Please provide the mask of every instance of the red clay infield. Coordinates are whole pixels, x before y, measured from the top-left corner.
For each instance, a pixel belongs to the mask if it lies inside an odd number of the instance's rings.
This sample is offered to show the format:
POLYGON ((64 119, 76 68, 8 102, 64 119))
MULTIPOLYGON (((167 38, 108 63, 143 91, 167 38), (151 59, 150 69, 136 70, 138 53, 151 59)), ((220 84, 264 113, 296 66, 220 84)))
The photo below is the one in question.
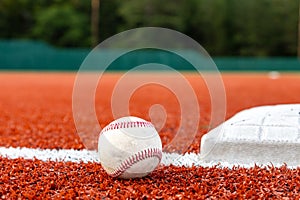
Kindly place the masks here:
MULTIPOLYGON (((109 178, 98 163, 78 164, 72 163, 32 161, 21 159, 10 160, 5 158, 0 158, 0 195, 1 199, 34 198, 74 198, 78 196, 84 199, 109 197, 132 198, 175 198, 179 199, 188 198, 220 198, 224 199, 249 198, 300 198, 300 169, 290 170, 285 167, 261 169, 257 167, 249 169, 240 168, 232 169, 209 168, 197 167, 189 168, 169 166, 167 167, 161 166, 150 175, 142 179, 130 180, 122 180, 109 178)), ((60 149, 83 149, 84 147, 76 133, 72 115, 72 91, 76 73, 25 73, 1 72, 0 77, 1 90, 0 95, 0 146, 60 149)), ((222 76, 226 90, 227 102, 226 118, 245 108, 262 105, 300 102, 300 74, 284 74, 276 79, 270 79, 266 73, 255 74, 225 73, 222 76)), ((171 141, 178 128, 180 121, 180 107, 175 95, 165 88, 155 85, 148 85, 138 89, 132 96, 130 100, 130 113, 149 120, 148 111, 150 106, 157 103, 163 105, 168 114, 165 125, 160 132, 161 138, 164 146, 171 141)), ((206 86, 199 76, 194 74, 184 74, 196 92, 201 111, 199 129, 193 143, 187 151, 199 153, 199 144, 201 136, 206 133, 210 118, 210 100, 206 86)), ((110 98, 115 85, 122 74, 108 74, 102 76, 96 97, 96 107, 99 123, 103 127, 114 119, 110 106, 110 98)))

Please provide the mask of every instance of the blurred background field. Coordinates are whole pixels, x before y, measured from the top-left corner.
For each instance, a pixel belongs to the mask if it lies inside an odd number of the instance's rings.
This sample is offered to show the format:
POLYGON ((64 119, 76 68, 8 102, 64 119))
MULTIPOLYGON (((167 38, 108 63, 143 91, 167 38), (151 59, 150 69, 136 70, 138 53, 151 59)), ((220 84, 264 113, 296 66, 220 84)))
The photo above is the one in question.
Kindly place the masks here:
MULTIPOLYGON (((150 26, 169 28, 179 31, 189 36, 201 44, 212 57, 220 70, 300 70, 300 63, 298 59, 299 51, 299 1, 292 0, 167 0, 163 2, 158 0, 131 0, 127 1, 115 0, 92 0, 88 1, 76 0, 13 0, 0 0, 0 69, 5 70, 77 70, 84 59, 90 51, 94 47, 102 41, 120 32, 134 28, 150 26)), ((158 56, 169 60, 168 55, 163 52, 152 51, 139 54, 142 59, 151 56, 158 56)), ((124 70, 134 61, 129 59, 124 59, 109 69, 124 70)), ((183 65, 178 69, 189 70, 188 66, 183 65)))

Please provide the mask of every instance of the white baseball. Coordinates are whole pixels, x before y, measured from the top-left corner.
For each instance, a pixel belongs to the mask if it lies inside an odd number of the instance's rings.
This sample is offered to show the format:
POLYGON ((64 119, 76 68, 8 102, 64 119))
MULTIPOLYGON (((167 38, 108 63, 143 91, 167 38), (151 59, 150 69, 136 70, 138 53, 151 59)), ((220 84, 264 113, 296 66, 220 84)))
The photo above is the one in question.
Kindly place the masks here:
POLYGON ((157 132, 152 123, 136 117, 129 116, 118 119, 109 124, 101 131, 98 142, 98 149, 101 165, 110 176, 124 178, 134 178, 146 176, 156 168, 160 162, 162 157, 162 145, 161 140, 157 132))

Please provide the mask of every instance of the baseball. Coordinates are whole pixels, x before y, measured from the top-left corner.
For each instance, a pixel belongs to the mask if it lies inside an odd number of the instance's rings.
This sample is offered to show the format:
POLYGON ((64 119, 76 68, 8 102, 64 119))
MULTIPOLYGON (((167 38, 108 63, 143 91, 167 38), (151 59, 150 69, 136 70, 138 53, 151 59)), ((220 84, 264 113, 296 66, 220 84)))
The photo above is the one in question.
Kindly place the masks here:
POLYGON ((98 142, 98 152, 101 164, 104 169, 110 176, 128 179, 131 178, 144 177, 153 171, 160 163, 162 156, 162 145, 161 140, 157 132, 152 123, 137 117, 130 116, 117 119, 109 124, 101 131, 98 142))

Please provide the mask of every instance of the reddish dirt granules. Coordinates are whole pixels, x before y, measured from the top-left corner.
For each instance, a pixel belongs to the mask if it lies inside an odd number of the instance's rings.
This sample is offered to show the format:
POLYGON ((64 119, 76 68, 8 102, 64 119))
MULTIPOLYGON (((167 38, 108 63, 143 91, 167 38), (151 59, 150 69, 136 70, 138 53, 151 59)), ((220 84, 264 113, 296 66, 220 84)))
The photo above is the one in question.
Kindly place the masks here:
POLYGON ((73 199, 77 197, 80 199, 99 199, 103 198, 126 199, 145 199, 149 198, 160 199, 203 199, 207 198, 214 199, 265 199, 272 198, 279 199, 288 198, 296 199, 300 197, 300 169, 289 170, 284 166, 280 168, 275 168, 271 166, 267 168, 262 168, 256 167, 248 169, 241 168, 227 169, 222 169, 215 167, 207 168, 199 167, 185 168, 171 166, 167 167, 160 167, 151 174, 144 178, 128 180, 109 177, 103 170, 99 164, 91 163, 79 163, 45 162, 20 159, 10 160, 1 157, 0 162, 0 170, 1 174, 0 181, 0 197, 3 199, 63 199, 73 199))
MULTIPOLYGON (((0 146, 5 146, 39 148, 62 149, 68 148, 81 149, 84 147, 76 133, 72 112, 72 91, 76 73, 14 73, 2 72, 0 75, 0 83, 1 87, 0 98, 0 146)), ((300 79, 298 74, 284 74, 278 79, 270 79, 266 74, 261 74, 223 74, 223 78, 226 91, 227 101, 227 118, 230 117, 240 110, 254 106, 270 104, 289 103, 300 103, 300 79)), ((168 144, 172 139, 176 133, 180 122, 180 106, 174 94, 165 88, 154 85, 147 85, 138 89, 132 96, 130 100, 130 111, 132 114, 149 120, 148 111, 152 104, 159 104, 163 105, 168 113, 165 126, 160 132, 161 139, 164 145, 168 144)), ((209 92, 203 80, 199 75, 191 74, 185 74, 192 87, 197 95, 200 108, 200 120, 198 133, 195 138, 188 151, 198 152, 200 139, 203 134, 207 132, 211 112, 209 92)), ((96 94, 96 103, 95 107, 97 112, 99 122, 102 128, 113 120, 111 105, 111 100, 112 92, 117 82, 123 74, 119 73, 113 74, 105 74, 100 81, 99 87, 96 94)), ((164 75, 164 77, 176 85, 176 80, 170 75, 164 75)), ((153 74, 140 74, 136 77, 147 76, 153 76, 153 74)), ((130 79, 134 82, 137 78, 130 79)))
MULTIPOLYGON (((40 199, 49 198, 54 199, 82 197, 83 199, 112 197, 121 198, 174 198, 181 199, 188 198, 192 199, 199 198, 231 199, 250 198, 256 199, 275 198, 283 199, 283 197, 294 199, 299 198, 300 191, 299 182, 300 169, 291 170, 285 167, 261 169, 257 167, 249 169, 240 168, 232 169, 208 168, 160 167, 147 177, 134 180, 121 180, 108 177, 99 164, 94 163, 82 164, 55 162, 30 161, 22 159, 9 160, 5 158, 0 158, 0 197, 4 199, 31 198, 40 199)), ((71 73, 7 73, 1 72, 0 77, 1 90, 0 95, 0 146, 61 149, 66 148, 82 149, 84 147, 76 133, 72 115, 72 91, 75 75, 71 73)), ((227 98, 227 118, 233 115, 240 110, 260 105, 286 103, 300 103, 300 81, 299 74, 284 74, 279 78, 274 80, 263 74, 223 74, 227 98)), ((133 114, 149 120, 148 109, 153 103, 159 103, 164 105, 169 114, 165 126, 160 133, 164 146, 170 141, 178 129, 179 121, 179 106, 173 94, 165 89, 154 85, 138 89, 130 101, 130 109, 133 114), (153 93, 160 94, 155 97, 153 93)), ((198 133, 188 151, 199 152, 199 145, 201 136, 206 133, 211 111, 209 94, 203 80, 193 74, 185 74, 197 94, 201 112, 201 117, 198 133)), ((102 80, 96 96, 96 108, 99 122, 102 127, 109 123, 113 119, 110 107, 110 98, 113 89, 121 74, 105 74, 102 80)))

